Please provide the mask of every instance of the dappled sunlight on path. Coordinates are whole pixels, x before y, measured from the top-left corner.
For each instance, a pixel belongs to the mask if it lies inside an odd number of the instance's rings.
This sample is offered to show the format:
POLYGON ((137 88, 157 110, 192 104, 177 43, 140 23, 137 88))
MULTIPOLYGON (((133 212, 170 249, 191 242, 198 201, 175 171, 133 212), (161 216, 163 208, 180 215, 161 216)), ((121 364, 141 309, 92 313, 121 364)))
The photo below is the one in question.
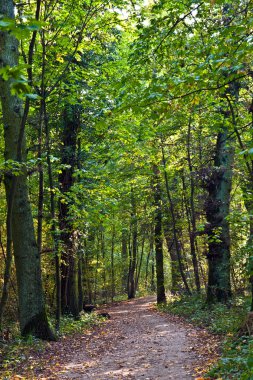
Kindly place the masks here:
POLYGON ((105 306, 98 311, 110 313, 111 318, 98 326, 94 326, 84 332, 62 337, 59 341, 48 343, 44 351, 40 354, 29 357, 26 363, 26 367, 20 368, 20 375, 24 374, 26 380, 65 380, 69 379, 78 380, 120 380, 124 379, 147 380, 188 380, 196 378, 193 373, 201 377, 204 369, 218 358, 219 339, 203 329, 195 327, 178 317, 156 311, 154 307, 155 297, 146 297, 105 306))
POLYGON ((146 298, 122 303, 120 305, 113 307, 109 310, 111 318, 99 339, 93 340, 91 339, 87 345, 87 351, 93 360, 83 360, 82 352, 77 353, 72 362, 67 364, 64 371, 59 378, 66 379, 99 379, 103 380, 116 379, 147 379, 154 380, 159 379, 163 380, 176 379, 185 380, 193 378, 192 374, 192 364, 196 356, 192 350, 187 350, 187 347, 191 345, 185 328, 179 324, 167 320, 167 317, 151 310, 151 305, 155 300, 154 296, 146 298))

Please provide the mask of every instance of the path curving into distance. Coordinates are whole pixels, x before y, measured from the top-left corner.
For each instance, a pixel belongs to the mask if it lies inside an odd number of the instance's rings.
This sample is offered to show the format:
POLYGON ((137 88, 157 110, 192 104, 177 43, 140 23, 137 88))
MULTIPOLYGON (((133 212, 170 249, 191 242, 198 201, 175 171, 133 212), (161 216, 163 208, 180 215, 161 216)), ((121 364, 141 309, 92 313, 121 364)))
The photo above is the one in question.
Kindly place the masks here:
POLYGON ((98 334, 98 338, 91 336, 86 345, 86 355, 81 351, 74 356, 72 361, 65 365, 65 372, 58 378, 67 379, 84 379, 109 380, 113 379, 160 380, 178 379, 183 380, 194 379, 193 369, 198 364, 199 356, 194 349, 194 345, 200 345, 193 327, 182 323, 165 314, 154 311, 151 304, 155 302, 155 297, 147 297, 121 303, 107 310, 110 314, 111 318, 106 325, 105 329, 98 334))

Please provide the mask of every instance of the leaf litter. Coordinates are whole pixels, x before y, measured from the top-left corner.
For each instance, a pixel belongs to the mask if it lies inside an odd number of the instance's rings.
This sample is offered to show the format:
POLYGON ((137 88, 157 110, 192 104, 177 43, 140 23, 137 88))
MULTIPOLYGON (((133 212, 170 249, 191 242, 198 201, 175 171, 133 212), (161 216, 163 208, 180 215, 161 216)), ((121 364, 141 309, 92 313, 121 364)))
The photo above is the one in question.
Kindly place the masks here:
POLYGON ((47 343, 46 347, 43 352, 30 354, 25 364, 15 369, 15 373, 10 379, 44 380, 71 379, 86 379, 107 380, 111 379, 162 380, 176 379, 181 380, 196 379, 201 380, 208 369, 218 360, 220 352, 221 337, 212 334, 205 329, 196 327, 187 322, 181 317, 157 311, 153 305, 155 301, 155 297, 146 297, 104 306, 102 311, 108 312, 111 318, 99 326, 95 326, 88 331, 63 337, 57 342, 47 343))

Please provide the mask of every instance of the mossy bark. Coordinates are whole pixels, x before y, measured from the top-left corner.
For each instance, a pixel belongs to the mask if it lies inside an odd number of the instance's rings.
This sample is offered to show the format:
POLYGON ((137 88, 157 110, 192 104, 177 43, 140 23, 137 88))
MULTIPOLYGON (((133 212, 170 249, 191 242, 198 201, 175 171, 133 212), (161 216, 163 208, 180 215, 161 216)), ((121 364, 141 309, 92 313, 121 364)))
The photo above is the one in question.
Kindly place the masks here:
MULTIPOLYGON (((13 203, 11 221, 13 244, 17 279, 19 306, 19 317, 21 332, 24 335, 32 333, 37 337, 44 339, 54 339, 54 336, 49 326, 46 316, 41 277, 40 257, 35 237, 32 215, 28 196, 27 179, 25 168, 23 168, 18 176, 5 175, 5 183, 7 203, 12 199, 10 195, 14 187, 13 203)), ((15 95, 11 95, 11 79, 5 81, 0 78, 0 88, 4 128, 5 150, 5 160, 24 161, 25 143, 25 136, 21 139, 21 129, 24 124, 23 115, 23 103, 21 99, 15 95)), ((8 66, 13 67, 18 65, 18 40, 7 32, 0 32, 0 64, 2 68, 8 66)), ((12 0, 0 0, 0 13, 10 18, 14 18, 14 6, 12 0)))
POLYGON ((208 253, 207 257, 208 261, 208 275, 207 302, 227 302, 231 296, 230 267, 230 244, 229 223, 227 219, 229 212, 231 185, 232 187, 232 167, 234 154, 234 150, 228 139, 228 131, 225 127, 224 130, 218 134, 216 148, 214 166, 212 169, 207 186, 208 192, 208 196, 205 207, 208 225, 208 253))

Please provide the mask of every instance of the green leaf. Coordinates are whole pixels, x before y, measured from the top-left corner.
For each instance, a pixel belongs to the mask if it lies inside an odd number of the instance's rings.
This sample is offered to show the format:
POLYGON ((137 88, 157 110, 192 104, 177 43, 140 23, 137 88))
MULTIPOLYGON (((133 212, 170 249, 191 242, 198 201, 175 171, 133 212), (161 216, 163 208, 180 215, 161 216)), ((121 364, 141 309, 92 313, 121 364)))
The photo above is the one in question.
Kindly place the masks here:
POLYGON ((247 365, 249 368, 253 368, 253 356, 249 356, 251 357, 248 357, 247 361, 247 365))

